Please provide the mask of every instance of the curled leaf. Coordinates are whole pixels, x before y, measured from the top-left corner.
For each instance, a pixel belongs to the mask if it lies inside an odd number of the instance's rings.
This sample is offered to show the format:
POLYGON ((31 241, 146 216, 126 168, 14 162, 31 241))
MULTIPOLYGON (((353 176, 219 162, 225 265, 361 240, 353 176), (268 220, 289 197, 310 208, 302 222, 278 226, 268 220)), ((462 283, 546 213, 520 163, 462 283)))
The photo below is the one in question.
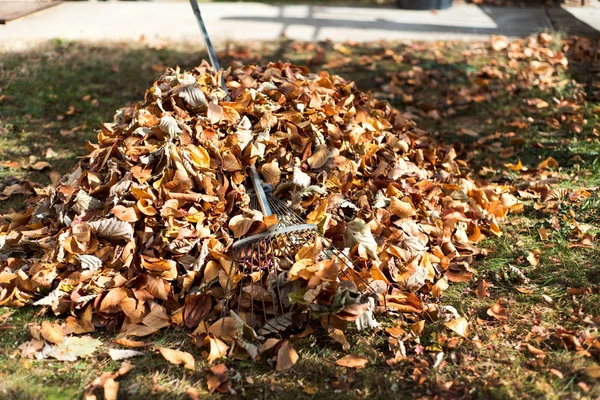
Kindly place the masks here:
POLYGON ((195 361, 193 357, 190 353, 171 349, 162 347, 158 349, 162 356, 168 361, 172 364, 177 365, 183 365, 184 368, 193 370, 195 365, 195 361))

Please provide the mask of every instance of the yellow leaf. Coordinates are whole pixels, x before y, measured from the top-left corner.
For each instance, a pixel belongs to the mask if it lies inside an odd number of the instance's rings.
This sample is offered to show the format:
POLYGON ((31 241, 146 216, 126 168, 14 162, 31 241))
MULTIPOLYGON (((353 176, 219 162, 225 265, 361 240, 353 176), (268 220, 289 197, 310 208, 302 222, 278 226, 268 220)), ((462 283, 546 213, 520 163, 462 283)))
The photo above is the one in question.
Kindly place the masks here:
POLYGON ((423 332, 425 325, 425 320, 421 320, 412 324, 409 326, 411 331, 414 335, 418 336, 423 332))
POLYGON ((558 164, 556 160, 552 157, 548 157, 548 158, 538 164, 538 168, 541 169, 554 168, 558 168, 558 164))
POLYGON ((537 230, 540 237, 540 240, 544 241, 549 239, 550 235, 551 235, 552 231, 551 229, 542 228, 538 228, 538 230, 537 230))
POLYGON ((292 267, 289 272, 288 279, 291 281, 300 278, 308 280, 313 276, 317 269, 318 268, 310 268, 315 262, 311 259, 303 259, 294 263, 292 267))
POLYGON ((189 144, 186 148, 190 155, 191 161, 195 164, 200 168, 210 168, 210 157, 208 151, 202 147, 189 144))
POLYGON ((514 164, 508 163, 504 164, 505 167, 510 169, 513 171, 520 171, 523 169, 523 165, 520 159, 516 165, 514 164))

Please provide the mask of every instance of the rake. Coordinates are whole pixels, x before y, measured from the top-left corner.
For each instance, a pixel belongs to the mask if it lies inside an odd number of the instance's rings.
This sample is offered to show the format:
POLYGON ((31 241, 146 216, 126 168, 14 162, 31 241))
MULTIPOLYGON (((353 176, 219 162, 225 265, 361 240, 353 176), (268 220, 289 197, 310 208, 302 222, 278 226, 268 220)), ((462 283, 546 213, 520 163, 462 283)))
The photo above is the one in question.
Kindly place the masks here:
MULTIPOLYGON (((345 306, 361 304, 375 304, 373 300, 378 296, 361 274, 361 268, 353 262, 345 252, 338 249, 327 239, 320 236, 316 225, 305 223, 285 202, 274 195, 270 185, 263 185, 255 165, 250 165, 247 170, 253 190, 250 194, 250 207, 261 212, 266 217, 276 214, 278 222, 263 232, 240 239, 232 245, 232 265, 227 276, 221 312, 222 318, 232 315, 239 316, 243 321, 262 335, 280 332, 289 328, 301 328, 309 321, 311 312, 328 315, 338 312, 345 306), (311 253, 315 264, 325 265, 327 279, 323 280, 320 295, 324 297, 320 303, 306 294, 306 285, 301 285, 298 280, 289 279, 290 270, 297 261, 296 256, 300 251, 311 253)), ((201 28, 212 65, 216 72, 220 68, 197 4, 195 0, 189 0, 201 28)), ((222 74, 221 86, 228 94, 222 74)))

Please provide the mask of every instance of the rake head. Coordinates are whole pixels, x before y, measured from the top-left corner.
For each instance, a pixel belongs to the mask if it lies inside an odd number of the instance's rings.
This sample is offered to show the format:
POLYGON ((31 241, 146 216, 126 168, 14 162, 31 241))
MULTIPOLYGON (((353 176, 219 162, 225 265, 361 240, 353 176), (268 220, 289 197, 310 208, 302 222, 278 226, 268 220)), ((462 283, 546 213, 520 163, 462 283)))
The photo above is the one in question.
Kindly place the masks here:
POLYGON ((282 200, 274 196, 269 188, 264 192, 262 186, 251 195, 251 207, 271 211, 277 215, 279 223, 266 231, 239 240, 233 244, 233 264, 227 279, 222 316, 228 316, 232 310, 248 325, 263 335, 281 332, 290 328, 302 328, 309 322, 311 315, 334 315, 349 306, 367 304, 369 296, 376 294, 361 276, 359 267, 342 251, 334 247, 330 241, 319 236, 316 225, 307 224, 282 200))

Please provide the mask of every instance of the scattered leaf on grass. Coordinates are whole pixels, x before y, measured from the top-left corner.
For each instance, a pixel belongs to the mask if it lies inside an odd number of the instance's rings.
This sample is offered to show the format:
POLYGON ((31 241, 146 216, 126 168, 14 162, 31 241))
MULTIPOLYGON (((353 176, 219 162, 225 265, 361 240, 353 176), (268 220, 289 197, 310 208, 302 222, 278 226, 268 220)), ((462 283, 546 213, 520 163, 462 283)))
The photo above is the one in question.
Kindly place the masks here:
POLYGON ((74 361, 78 358, 83 358, 93 354, 102 343, 101 341, 90 336, 83 336, 79 337, 73 336, 65 339, 58 345, 53 350, 50 354, 50 356, 62 361, 74 361))
POLYGON ((600 379, 600 365, 594 365, 587 367, 586 372, 587 375, 592 378, 599 379, 600 379))
POLYGON ((210 346, 210 353, 208 357, 208 362, 211 363, 216 360, 226 356, 229 346, 218 338, 211 334, 208 335, 210 346))
POLYGON ((483 279, 479 279, 477 284, 477 288, 475 292, 478 298, 485 298, 489 295, 487 289, 492 285, 483 279))
POLYGON ((123 349, 109 349, 109 355, 112 359, 116 361, 144 355, 144 353, 140 351, 123 349))
POLYGON ((502 307, 500 303, 498 302, 494 304, 487 310, 487 315, 491 316, 497 320, 504 321, 508 319, 508 311, 506 308, 502 307))
POLYGON ((206 378, 208 389, 211 394, 217 391, 221 393, 229 393, 231 384, 229 380, 227 368, 225 364, 217 364, 209 369, 206 378))
POLYGON ((454 319, 453 319, 445 323, 444 326, 465 338, 468 338, 468 322, 466 318, 462 317, 454 319))
POLYGON ((367 365, 368 359, 364 357, 352 354, 339 358, 335 363, 339 366, 350 368, 354 368, 358 369, 363 368, 367 365))
POLYGON ((54 344, 58 344, 62 343, 65 339, 65 333, 62 328, 59 324, 54 322, 44 321, 41 326, 40 332, 43 338, 47 341, 54 344))
POLYGON ((40 171, 47 168, 52 168, 52 166, 50 163, 43 161, 39 161, 29 166, 29 168, 38 171, 40 171))
POLYGON ((299 357, 297 353, 293 347, 289 343, 289 341, 284 341, 281 345, 278 351, 277 356, 276 370, 280 372, 287 370, 293 367, 296 363, 299 357))
POLYGON ((114 340, 113 341, 113 342, 120 345, 125 347, 138 348, 145 347, 146 343, 145 342, 132 340, 125 338, 118 338, 114 340))
POLYGON ((190 353, 162 347, 158 349, 164 358, 172 364, 177 365, 183 365, 187 369, 193 370, 195 365, 195 361, 193 357, 190 353))
POLYGON ((344 351, 349 351, 350 347, 350 345, 347 340, 342 330, 335 328, 329 328, 327 332, 328 332, 328 336, 335 340, 337 342, 341 344, 344 351))

